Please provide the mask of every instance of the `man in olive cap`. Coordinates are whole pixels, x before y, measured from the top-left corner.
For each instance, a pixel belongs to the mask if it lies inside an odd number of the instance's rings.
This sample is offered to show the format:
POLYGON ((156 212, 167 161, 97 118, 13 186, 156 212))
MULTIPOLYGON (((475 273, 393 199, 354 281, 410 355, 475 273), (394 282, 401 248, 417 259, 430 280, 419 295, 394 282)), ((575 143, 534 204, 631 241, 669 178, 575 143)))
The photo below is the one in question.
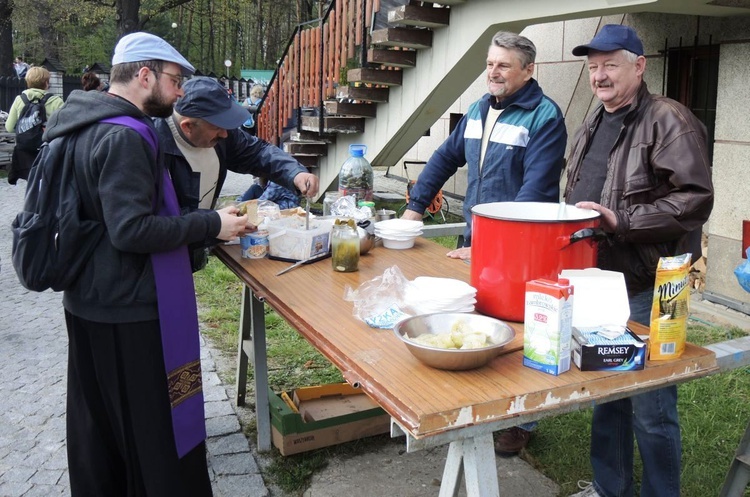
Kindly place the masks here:
POLYGON ((121 38, 114 50, 109 93, 73 91, 64 106, 49 119, 45 139, 71 148, 81 202, 81 217, 102 227, 102 233, 74 283, 65 290, 63 298, 69 343, 67 422, 67 446, 71 494, 93 496, 212 496, 207 466, 197 311, 187 246, 211 237, 229 241, 245 230, 247 216, 238 217, 236 207, 215 211, 208 210, 182 215, 169 177, 160 161, 156 136, 150 117, 170 117, 173 104, 182 94, 182 77, 194 73, 194 67, 166 41, 147 33, 133 33, 121 38))
MULTIPOLYGON (((249 135, 239 129, 248 117, 248 111, 237 103, 227 92, 224 86, 216 80, 206 77, 194 77, 183 85, 184 95, 178 100, 170 117, 156 120, 155 124, 164 154, 164 160, 174 182, 180 204, 184 211, 192 212, 201 209, 213 209, 215 205, 228 171, 268 178, 301 195, 314 196, 320 187, 318 178, 281 149, 249 135)), ((193 271, 203 268, 207 259, 206 249, 218 241, 211 239, 190 247, 193 271)))
MULTIPOLYGON (((591 88, 602 104, 587 119, 575 135, 567 165, 567 185, 564 193, 567 203, 599 212, 608 238, 599 244, 598 268, 623 272, 629 296, 630 319, 649 327, 656 269, 659 258, 689 252, 689 233, 698 231, 709 216, 714 203, 705 126, 684 106, 673 100, 649 93, 643 78, 646 64, 643 45, 633 29, 622 25, 605 25, 590 43, 573 48, 573 55, 586 56, 591 88)), ((632 497, 634 493, 633 463, 635 435, 643 464, 640 493, 641 497, 680 497, 681 445, 677 408, 677 387, 671 386, 596 406, 593 414, 590 457, 594 473, 594 481, 575 496, 582 497, 632 497)))

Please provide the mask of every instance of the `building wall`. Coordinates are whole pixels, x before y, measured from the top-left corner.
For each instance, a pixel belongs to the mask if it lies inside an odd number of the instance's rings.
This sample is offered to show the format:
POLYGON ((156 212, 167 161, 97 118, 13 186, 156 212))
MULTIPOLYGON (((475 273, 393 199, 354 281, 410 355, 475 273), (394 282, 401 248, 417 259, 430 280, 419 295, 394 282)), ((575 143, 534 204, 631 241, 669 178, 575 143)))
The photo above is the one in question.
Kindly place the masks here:
MULTIPOLYGON (((663 51, 667 39, 670 47, 709 44, 720 45, 719 86, 713 167, 715 206, 711 217, 704 229, 709 239, 705 298, 750 313, 750 295, 740 287, 732 271, 742 260, 741 234, 742 220, 750 219, 750 200, 745 192, 750 182, 750 99, 750 17, 716 18, 654 14, 630 14, 591 18, 529 26, 520 33, 535 42, 538 51, 535 75, 545 93, 557 103, 565 114, 569 138, 597 103, 590 89, 584 59, 571 54, 572 47, 588 42, 602 24, 623 23, 635 27, 642 39, 647 58, 645 80, 651 92, 661 94, 664 69, 663 51)), ((425 162, 448 135, 450 113, 465 113, 469 105, 487 91, 483 73, 431 128, 429 137, 424 137, 405 155, 403 160, 425 162)), ((456 175, 448 181, 443 191, 460 195, 465 193, 467 173, 461 167, 456 175)), ((409 165, 408 176, 414 180, 422 168, 409 165)), ((390 170, 395 175, 404 175, 401 162, 390 170)))

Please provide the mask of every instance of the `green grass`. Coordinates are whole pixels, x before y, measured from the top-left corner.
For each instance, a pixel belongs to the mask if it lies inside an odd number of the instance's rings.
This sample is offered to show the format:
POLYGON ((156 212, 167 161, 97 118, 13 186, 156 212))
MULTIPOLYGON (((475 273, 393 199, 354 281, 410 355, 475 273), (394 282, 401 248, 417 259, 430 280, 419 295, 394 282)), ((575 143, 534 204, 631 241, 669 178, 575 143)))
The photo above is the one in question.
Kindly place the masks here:
MULTIPOLYGON (((678 401, 683 447, 681 488, 683 497, 702 497, 718 495, 731 461, 750 417, 750 370, 744 368, 680 384, 678 401)), ((578 491, 577 480, 592 480, 592 475, 589 458, 590 429, 592 410, 585 410, 541 420, 527 451, 526 458, 538 469, 562 487, 561 495, 569 495, 578 491)), ((688 340, 700 346, 746 335, 744 331, 734 328, 709 327, 690 323, 688 329, 688 340)), ((640 481, 642 465, 636 454, 635 468, 636 482, 640 481)))
MULTIPOLYGON (((750 416, 750 370, 745 368, 689 382, 679 386, 679 407, 683 441, 683 464, 682 497, 701 497, 717 495, 750 416)), ((591 413, 590 409, 541 420, 524 457, 538 469, 562 487, 560 495, 565 496, 577 491, 577 480, 591 480, 591 470, 588 458, 591 413)), ((267 309, 266 315, 270 387, 275 391, 290 390, 294 388, 343 381, 340 372, 272 311, 267 309)), ((201 321, 204 325, 204 334, 233 361, 236 353, 241 295, 241 286, 236 277, 215 258, 211 257, 207 268, 195 276, 201 321)), ((287 492, 296 493, 307 487, 313 473, 324 467, 332 456, 353 455, 376 449, 384 444, 402 444, 401 440, 380 436, 283 458, 274 448, 273 461, 263 475, 287 492)), ((711 327, 690 322, 688 341, 702 345, 743 336, 746 332, 732 328, 711 327)), ((455 248, 456 237, 445 237, 438 241, 448 248, 455 248)), ((247 426, 243 428, 249 437, 256 437, 255 426, 247 426)), ((233 372, 224 375, 224 382, 234 382, 233 372)), ((640 474, 640 461, 636 458, 636 475, 640 474)), ((247 378, 252 381, 252 367, 247 378)))

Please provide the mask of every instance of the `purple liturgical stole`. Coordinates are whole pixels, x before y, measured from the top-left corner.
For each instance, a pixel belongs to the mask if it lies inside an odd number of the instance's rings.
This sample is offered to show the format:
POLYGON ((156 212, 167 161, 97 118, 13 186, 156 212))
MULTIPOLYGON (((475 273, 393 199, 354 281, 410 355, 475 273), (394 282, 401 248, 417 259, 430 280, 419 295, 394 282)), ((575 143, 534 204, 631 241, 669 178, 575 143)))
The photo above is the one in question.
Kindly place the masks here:
MULTIPOLYGON (((156 284, 161 335, 174 435, 178 455, 180 459, 206 438, 200 357, 199 329, 193 279, 187 245, 170 251, 152 253, 151 258, 156 284)), ((166 168, 162 168, 163 172, 161 196, 163 200, 156 213, 160 216, 179 216, 180 210, 173 184, 166 168)), ((142 135, 156 155, 158 144, 156 134, 147 124, 128 116, 121 116, 100 121, 131 127, 142 135)))
MULTIPOLYGON (((194 285, 187 246, 182 246, 172 251, 152 253, 151 258, 156 284, 163 351, 172 415, 173 429, 178 455, 181 458, 206 438, 200 357, 199 330, 194 285)), ((175 191, 168 171, 163 169, 163 201, 158 213, 162 216, 175 216, 180 214, 175 191)))

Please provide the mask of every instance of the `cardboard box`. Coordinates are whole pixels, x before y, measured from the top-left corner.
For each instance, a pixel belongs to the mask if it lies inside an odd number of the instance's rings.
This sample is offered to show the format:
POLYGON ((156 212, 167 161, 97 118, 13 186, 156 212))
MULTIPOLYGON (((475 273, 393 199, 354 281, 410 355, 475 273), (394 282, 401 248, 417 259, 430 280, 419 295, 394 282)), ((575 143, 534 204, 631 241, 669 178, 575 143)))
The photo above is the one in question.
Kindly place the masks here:
POLYGON ((571 334, 574 292, 568 280, 562 279, 555 281, 539 279, 526 282, 524 328, 524 346, 523 365, 553 375, 559 375, 569 370, 571 359, 571 334))
POLYGON ((645 367, 647 346, 637 335, 628 329, 623 335, 614 339, 608 339, 597 334, 597 328, 584 330, 573 328, 573 361, 581 371, 630 371, 641 370, 645 367))
POLYGON ((276 394, 269 390, 269 400, 271 412, 272 440, 282 455, 290 455, 379 434, 390 432, 390 416, 364 393, 345 383, 295 389, 291 397, 284 392, 276 394))

